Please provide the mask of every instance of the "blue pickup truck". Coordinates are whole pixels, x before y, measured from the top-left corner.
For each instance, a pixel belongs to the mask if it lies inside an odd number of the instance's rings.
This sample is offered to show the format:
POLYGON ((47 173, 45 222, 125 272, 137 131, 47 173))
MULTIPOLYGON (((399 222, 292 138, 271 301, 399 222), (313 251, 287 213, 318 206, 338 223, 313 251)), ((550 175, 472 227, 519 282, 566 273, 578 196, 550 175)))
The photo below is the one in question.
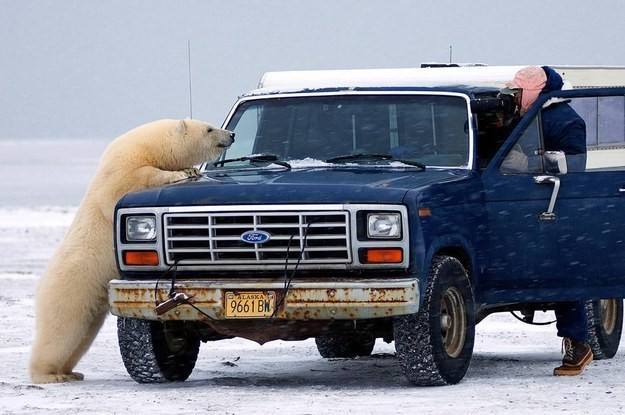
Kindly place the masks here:
POLYGON ((465 375, 472 357, 476 325, 491 313, 510 312, 530 323, 535 313, 553 309, 555 302, 579 299, 586 300, 594 359, 612 358, 620 345, 625 291, 625 86, 622 68, 556 68, 575 88, 542 95, 520 122, 510 123, 513 105, 498 90, 520 67, 462 67, 286 72, 266 73, 258 88, 238 98, 223 126, 236 133, 236 141, 220 161, 202 166, 202 177, 174 185, 128 194, 118 202, 115 215, 115 244, 120 277, 109 284, 109 304, 118 321, 119 347, 130 377, 143 383, 185 380, 194 368, 201 343, 240 336, 258 342, 314 338, 321 357, 360 357, 370 354, 377 339, 395 343, 397 358, 409 382, 416 385, 457 384, 465 375), (546 153, 541 136, 541 106, 551 98, 566 98, 587 123, 587 156, 582 170, 567 171, 567 155, 546 153), (536 161, 524 170, 509 170, 506 161, 519 148, 536 161))

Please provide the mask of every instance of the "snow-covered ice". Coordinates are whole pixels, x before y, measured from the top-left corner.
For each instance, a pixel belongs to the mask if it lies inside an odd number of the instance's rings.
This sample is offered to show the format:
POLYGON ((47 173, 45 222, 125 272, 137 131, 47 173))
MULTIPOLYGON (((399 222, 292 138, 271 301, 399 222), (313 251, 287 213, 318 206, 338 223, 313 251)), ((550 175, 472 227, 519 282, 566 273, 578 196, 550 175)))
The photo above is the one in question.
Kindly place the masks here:
MULTIPOLYGON (((13 183, 7 183, 7 153, 0 152, 0 192, 2 196, 0 209, 0 318, 2 325, 0 332, 0 414, 67 414, 74 413, 107 414, 149 413, 260 414, 274 413, 289 414, 522 414, 585 413, 618 414, 625 410, 625 348, 623 344, 614 359, 593 362, 580 377, 552 377, 552 370, 561 360, 561 345, 553 326, 530 326, 522 324, 508 314, 492 315, 478 325, 473 362, 464 380, 456 386, 417 389, 407 383, 395 358, 393 345, 378 341, 371 357, 352 359, 323 359, 318 354, 313 340, 298 342, 271 342, 261 346, 248 340, 235 339, 203 344, 195 370, 187 382, 144 386, 131 380, 124 367, 118 350, 115 317, 109 317, 91 349, 76 368, 85 375, 85 382, 34 386, 27 376, 27 364, 34 331, 34 292, 41 273, 72 219, 81 193, 89 182, 84 171, 93 170, 102 146, 85 146, 77 156, 76 147, 64 149, 76 162, 62 164, 59 159, 49 163, 31 152, 39 148, 43 151, 73 146, 70 140, 60 140, 52 144, 24 145, 22 150, 14 149, 10 157, 25 160, 22 166, 29 176, 19 191, 19 203, 12 203, 13 183), (36 182, 46 174, 59 180, 49 192, 39 192, 40 187, 53 185, 36 182), (58 195, 65 195, 69 203, 62 203, 58 195), (35 163, 46 167, 36 171, 35 163)), ((553 318, 547 313, 542 320, 553 318)))

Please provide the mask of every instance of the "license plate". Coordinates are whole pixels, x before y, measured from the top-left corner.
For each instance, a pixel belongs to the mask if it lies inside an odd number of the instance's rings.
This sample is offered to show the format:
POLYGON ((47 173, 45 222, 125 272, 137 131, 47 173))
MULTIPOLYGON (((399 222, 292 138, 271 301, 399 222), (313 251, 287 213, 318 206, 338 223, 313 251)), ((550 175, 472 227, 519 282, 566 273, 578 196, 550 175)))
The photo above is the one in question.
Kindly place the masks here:
POLYGON ((225 297, 225 318, 258 318, 269 317, 273 315, 275 308, 275 292, 271 291, 266 291, 262 292, 226 292, 225 297))

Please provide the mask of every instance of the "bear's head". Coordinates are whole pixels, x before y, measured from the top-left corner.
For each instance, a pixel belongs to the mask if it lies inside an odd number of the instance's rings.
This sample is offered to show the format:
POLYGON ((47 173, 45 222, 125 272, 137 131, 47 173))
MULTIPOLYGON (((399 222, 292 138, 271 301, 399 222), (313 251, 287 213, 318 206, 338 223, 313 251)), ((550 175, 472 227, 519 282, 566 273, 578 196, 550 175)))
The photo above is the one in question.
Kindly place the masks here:
POLYGON ((206 161, 216 161, 223 152, 233 144, 235 134, 231 132, 201 121, 188 119, 178 121, 173 133, 175 144, 182 146, 187 154, 183 157, 188 161, 193 161, 192 166, 206 161))
POLYGON ((219 157, 234 141, 234 133, 216 127, 210 124, 196 120, 184 119, 186 120, 161 120, 146 125, 142 135, 141 146, 144 151, 144 158, 153 166, 166 170, 174 171, 192 167, 206 161, 216 161, 219 157))
POLYGON ((123 164, 138 166, 149 165, 163 170, 174 171, 187 169, 206 161, 216 161, 219 157, 234 141, 234 133, 213 126, 207 123, 196 120, 185 120, 163 119, 145 124, 135 128, 120 136, 110 144, 102 158, 101 164, 117 168, 123 164))

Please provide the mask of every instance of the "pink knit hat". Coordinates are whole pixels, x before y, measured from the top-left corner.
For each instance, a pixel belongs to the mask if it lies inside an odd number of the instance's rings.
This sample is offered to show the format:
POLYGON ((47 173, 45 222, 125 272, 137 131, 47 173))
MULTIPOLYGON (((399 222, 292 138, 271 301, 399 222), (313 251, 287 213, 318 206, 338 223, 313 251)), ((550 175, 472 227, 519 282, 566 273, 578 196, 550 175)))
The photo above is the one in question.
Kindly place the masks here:
POLYGON ((522 116, 528 111, 531 105, 535 102, 546 83, 547 79, 545 71, 540 66, 529 66, 519 70, 512 81, 506 83, 506 86, 511 89, 522 89, 523 91, 521 103, 520 114, 522 116))

